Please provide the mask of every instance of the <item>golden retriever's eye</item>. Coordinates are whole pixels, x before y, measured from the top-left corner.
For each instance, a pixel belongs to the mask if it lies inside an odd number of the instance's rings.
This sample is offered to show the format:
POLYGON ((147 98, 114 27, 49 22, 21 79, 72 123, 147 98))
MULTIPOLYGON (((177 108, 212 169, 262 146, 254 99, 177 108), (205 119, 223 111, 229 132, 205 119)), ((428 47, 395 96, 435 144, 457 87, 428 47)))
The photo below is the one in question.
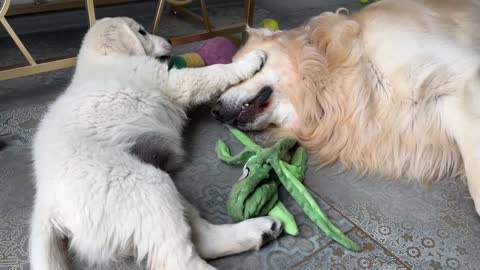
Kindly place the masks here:
POLYGON ((146 33, 143 29, 139 29, 138 32, 143 36, 147 35, 146 34, 146 33))

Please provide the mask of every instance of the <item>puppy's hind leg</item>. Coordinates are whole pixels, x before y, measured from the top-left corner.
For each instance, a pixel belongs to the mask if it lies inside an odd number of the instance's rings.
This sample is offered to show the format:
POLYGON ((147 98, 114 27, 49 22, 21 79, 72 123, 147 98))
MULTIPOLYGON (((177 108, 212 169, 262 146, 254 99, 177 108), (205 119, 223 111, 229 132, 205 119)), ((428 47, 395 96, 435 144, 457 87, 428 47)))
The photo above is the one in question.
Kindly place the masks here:
MULTIPOLYGON (((182 270, 211 270, 215 269, 199 256, 191 239, 191 228, 185 218, 185 211, 181 196, 177 190, 171 178, 168 174, 153 167, 133 160, 130 166, 135 166, 136 170, 130 170, 127 177, 122 177, 121 183, 112 184, 108 190, 111 195, 104 208, 108 210, 108 216, 104 216, 105 220, 100 228, 108 228, 110 237, 105 239, 102 249, 108 248, 114 251, 124 249, 127 244, 135 249, 137 260, 147 259, 147 265, 149 270, 163 270, 167 269, 182 270)), ((89 243, 83 246, 87 247, 95 244, 95 238, 91 238, 89 243)))
POLYGON ((168 84, 166 92, 170 97, 180 105, 186 107, 204 103, 219 95, 230 87, 250 78, 258 72, 262 67, 267 57, 265 52, 261 50, 255 50, 234 62, 229 64, 218 64, 200 68, 173 69, 169 71, 168 84))
POLYGON ((34 208, 31 227, 30 246, 30 262, 32 270, 68 270, 68 257, 65 246, 62 242, 62 236, 57 234, 57 232, 49 220, 50 213, 41 211, 37 203, 34 208))
POLYGON ((224 224, 220 225, 212 224, 201 217, 196 209, 186 201, 184 202, 187 207, 186 215, 192 228, 192 239, 198 252, 202 258, 211 259, 240 253, 251 250, 258 250, 262 246, 278 237, 282 230, 281 223, 276 219, 269 217, 261 217, 249 219, 235 224, 224 224))

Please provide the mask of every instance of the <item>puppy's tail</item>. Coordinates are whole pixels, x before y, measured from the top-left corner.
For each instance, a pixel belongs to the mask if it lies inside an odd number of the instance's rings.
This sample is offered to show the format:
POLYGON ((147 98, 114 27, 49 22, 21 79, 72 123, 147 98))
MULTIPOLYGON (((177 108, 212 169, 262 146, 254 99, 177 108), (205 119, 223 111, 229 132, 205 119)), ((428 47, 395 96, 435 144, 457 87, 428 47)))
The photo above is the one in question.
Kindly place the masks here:
POLYGON ((65 243, 64 245, 62 239, 56 232, 53 226, 45 216, 41 217, 36 213, 34 213, 31 226, 30 249, 31 270, 69 270, 65 243))

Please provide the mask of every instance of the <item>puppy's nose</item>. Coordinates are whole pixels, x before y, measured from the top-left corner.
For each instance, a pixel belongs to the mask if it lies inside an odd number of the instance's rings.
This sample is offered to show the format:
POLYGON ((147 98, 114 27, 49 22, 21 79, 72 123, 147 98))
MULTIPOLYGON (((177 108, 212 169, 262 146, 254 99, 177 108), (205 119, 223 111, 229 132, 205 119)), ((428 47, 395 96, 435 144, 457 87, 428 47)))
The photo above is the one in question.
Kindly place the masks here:
POLYGON ((167 39, 167 41, 169 44, 173 44, 172 43, 171 39, 167 39))
POLYGON ((164 49, 169 51, 169 53, 172 49, 172 45, 170 44, 169 44, 164 43, 163 46, 164 49))

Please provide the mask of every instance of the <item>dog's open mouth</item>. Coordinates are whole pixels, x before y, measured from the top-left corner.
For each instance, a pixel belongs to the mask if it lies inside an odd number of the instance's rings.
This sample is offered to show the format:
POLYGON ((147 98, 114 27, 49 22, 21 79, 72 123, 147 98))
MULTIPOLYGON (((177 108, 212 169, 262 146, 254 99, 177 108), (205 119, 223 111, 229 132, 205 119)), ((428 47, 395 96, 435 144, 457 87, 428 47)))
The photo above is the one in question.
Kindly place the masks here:
POLYGON ((270 98, 273 92, 272 87, 265 87, 260 90, 257 96, 256 96, 247 102, 242 104, 241 108, 236 119, 236 124, 239 125, 245 124, 251 122, 255 119, 255 116, 263 112, 270 104, 270 98))

